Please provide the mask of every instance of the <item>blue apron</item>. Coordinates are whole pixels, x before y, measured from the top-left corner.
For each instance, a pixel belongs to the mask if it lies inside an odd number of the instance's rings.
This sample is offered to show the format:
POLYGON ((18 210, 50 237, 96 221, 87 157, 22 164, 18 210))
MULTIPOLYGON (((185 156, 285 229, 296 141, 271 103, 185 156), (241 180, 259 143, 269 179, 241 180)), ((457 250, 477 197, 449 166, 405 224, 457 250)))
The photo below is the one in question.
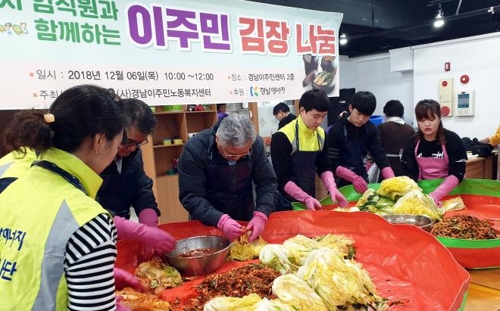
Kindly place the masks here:
POLYGON ((206 199, 219 211, 228 215, 235 220, 248 221, 253 217, 254 203, 252 181, 252 161, 251 154, 244 158, 240 159, 233 165, 218 165, 213 154, 213 141, 208 149, 209 165, 206 174, 206 180, 207 194, 206 199))
MULTIPOLYGON (((323 145, 318 134, 318 139, 319 151, 300 151, 298 122, 297 120, 295 125, 296 149, 290 156, 291 166, 291 181, 293 182, 305 192, 315 198, 315 185, 316 163, 317 156, 318 156, 323 148, 323 145)), ((290 202, 298 201, 284 192, 278 192, 278 197, 275 203, 278 211, 288 210, 292 209, 290 202)))
MULTIPOLYGON (((343 125, 344 133, 344 143, 342 148, 340 152, 340 157, 341 161, 340 165, 349 169, 364 179, 368 183, 368 177, 364 161, 368 153, 366 146, 367 144, 365 140, 360 140, 348 141, 346 124, 343 125)), ((350 185, 352 183, 342 178, 337 178, 336 183, 339 188, 346 185, 350 185)))

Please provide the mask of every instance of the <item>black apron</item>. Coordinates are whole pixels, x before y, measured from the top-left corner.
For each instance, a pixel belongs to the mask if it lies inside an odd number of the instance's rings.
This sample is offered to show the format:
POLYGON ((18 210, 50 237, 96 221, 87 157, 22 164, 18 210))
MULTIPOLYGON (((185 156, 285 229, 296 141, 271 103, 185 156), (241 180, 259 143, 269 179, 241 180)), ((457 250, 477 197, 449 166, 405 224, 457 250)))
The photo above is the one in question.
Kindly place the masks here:
MULTIPOLYGON (((111 166, 106 169, 100 176, 103 180, 103 183, 98 192, 96 200, 107 210, 113 215, 122 217, 126 219, 130 219, 130 209, 137 189, 137 182, 135 176, 134 170, 126 170, 119 173, 116 167, 116 162, 113 162, 111 166)), ((123 161, 122 163, 122 170, 123 168, 123 161)))
POLYGON ((233 165, 218 165, 214 159, 213 148, 213 143, 208 147, 209 167, 206 174, 207 195, 206 199, 219 211, 228 215, 235 220, 248 221, 253 217, 254 206, 252 180, 252 161, 251 154, 244 158, 239 160, 233 165))
MULTIPOLYGON (((341 166, 345 167, 356 173, 357 175, 361 177, 368 183, 368 177, 364 161, 368 153, 366 145, 367 145, 366 141, 360 140, 348 141, 346 124, 343 125, 344 133, 344 145, 341 150, 340 155, 341 160, 342 158, 341 166)), ((336 182, 339 188, 343 186, 352 184, 352 183, 342 178, 338 178, 336 182)))
MULTIPOLYGON (((305 192, 315 198, 315 185, 316 163, 316 159, 323 147, 323 145, 318 134, 318 139, 319 151, 300 151, 299 146, 299 131, 298 122, 297 120, 295 125, 296 149, 290 156, 291 166, 291 181, 293 182, 305 192)), ((275 203, 277 211, 289 210, 293 209, 290 202, 298 201, 284 192, 278 192, 278 197, 275 203)))

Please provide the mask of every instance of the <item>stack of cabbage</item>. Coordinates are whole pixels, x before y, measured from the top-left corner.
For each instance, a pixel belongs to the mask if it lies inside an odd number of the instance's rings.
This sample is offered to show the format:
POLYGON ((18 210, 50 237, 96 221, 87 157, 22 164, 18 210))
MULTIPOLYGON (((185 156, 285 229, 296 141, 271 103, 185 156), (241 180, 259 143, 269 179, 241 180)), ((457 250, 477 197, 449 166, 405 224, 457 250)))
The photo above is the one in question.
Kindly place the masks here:
POLYGON ((272 244, 267 245, 262 248, 259 258, 262 263, 280 271, 282 275, 274 280, 272 290, 277 299, 261 299, 256 293, 241 298, 219 297, 208 302, 204 307, 204 311, 229 310, 289 311, 312 310, 318 311, 337 310, 345 310, 349 311, 366 310, 370 307, 376 311, 387 310, 388 306, 382 297, 378 296, 374 285, 370 277, 360 264, 352 259, 354 255, 353 240, 347 237, 339 235, 328 235, 320 238, 310 239, 302 235, 298 235, 285 241, 282 245, 272 244))
POLYGON ((358 201, 356 205, 360 211, 368 211, 379 215, 398 214, 426 215, 430 217, 434 220, 439 220, 445 211, 437 207, 433 200, 427 195, 423 193, 421 189, 414 180, 406 176, 399 176, 382 181, 378 190, 368 189, 358 201))

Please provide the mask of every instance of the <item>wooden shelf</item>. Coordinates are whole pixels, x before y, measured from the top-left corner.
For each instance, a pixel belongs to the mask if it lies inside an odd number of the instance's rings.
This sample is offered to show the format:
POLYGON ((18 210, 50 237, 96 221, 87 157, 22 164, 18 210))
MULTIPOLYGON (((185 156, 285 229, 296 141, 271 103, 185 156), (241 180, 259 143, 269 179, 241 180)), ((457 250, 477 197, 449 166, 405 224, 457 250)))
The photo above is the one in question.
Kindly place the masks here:
POLYGON ((143 153, 144 166, 149 172, 149 176, 153 179, 156 198, 161 212, 160 223, 184 221, 188 221, 188 214, 179 201, 178 175, 167 175, 165 174, 173 168, 175 158, 180 158, 185 145, 185 143, 179 144, 163 145, 163 139, 180 139, 184 142, 188 141, 188 133, 199 132, 212 126, 217 120, 216 104, 209 104, 206 111, 187 111, 187 105, 182 105, 182 110, 170 111, 163 111, 164 106, 156 106, 155 116, 158 122, 158 124, 148 144, 142 147, 148 151, 143 153))
POLYGON ((177 147, 186 145, 183 142, 182 144, 178 144, 164 145, 154 145, 153 148, 155 149, 166 148, 177 147))

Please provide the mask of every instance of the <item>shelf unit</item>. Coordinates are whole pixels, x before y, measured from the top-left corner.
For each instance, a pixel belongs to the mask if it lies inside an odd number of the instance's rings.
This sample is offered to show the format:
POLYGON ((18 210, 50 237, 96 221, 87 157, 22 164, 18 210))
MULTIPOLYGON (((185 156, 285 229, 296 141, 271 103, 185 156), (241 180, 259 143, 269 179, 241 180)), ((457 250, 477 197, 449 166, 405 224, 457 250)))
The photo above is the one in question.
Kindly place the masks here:
POLYGON ((154 107, 155 113, 158 123, 157 127, 150 140, 152 143, 143 146, 143 157, 145 169, 153 179, 154 183, 154 190, 158 205, 161 212, 160 223, 188 221, 188 212, 184 209, 179 200, 178 174, 167 175, 167 172, 173 168, 173 158, 179 158, 188 139, 188 134, 199 132, 212 126, 217 120, 216 104, 203 105, 205 111, 191 111, 187 110, 188 105, 182 105, 180 111, 164 111, 167 106, 160 106, 154 107), (163 145, 164 139, 182 139, 182 144, 163 145))

